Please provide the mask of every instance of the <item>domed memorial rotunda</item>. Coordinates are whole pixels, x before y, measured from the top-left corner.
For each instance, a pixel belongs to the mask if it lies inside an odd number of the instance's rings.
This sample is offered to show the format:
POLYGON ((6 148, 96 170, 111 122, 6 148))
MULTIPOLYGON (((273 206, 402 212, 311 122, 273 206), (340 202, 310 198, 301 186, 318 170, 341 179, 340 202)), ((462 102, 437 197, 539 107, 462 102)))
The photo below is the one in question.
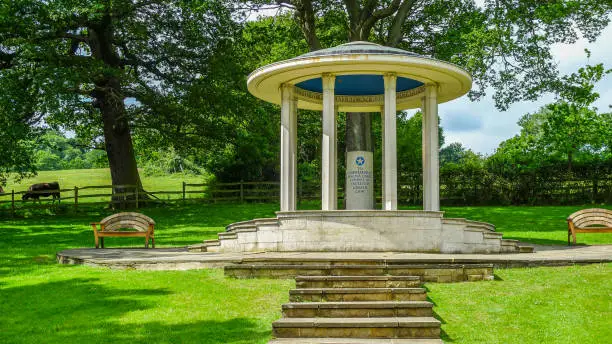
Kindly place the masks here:
POLYGON ((473 253, 519 252, 517 242, 503 239, 491 224, 461 219, 445 218, 440 210, 439 192, 438 131, 438 104, 466 95, 473 83, 470 74, 455 65, 402 50, 365 42, 355 42, 309 53, 262 67, 253 72, 248 79, 248 89, 256 97, 281 106, 281 141, 280 210, 275 218, 253 220, 231 224, 218 240, 208 240, 194 249, 212 252, 275 251, 335 251, 473 253), (374 210, 373 155, 371 151, 347 151, 345 201, 347 209, 337 210, 337 115, 338 111, 380 113, 382 126, 382 209, 374 210), (423 211, 397 210, 397 176, 396 117, 398 111, 421 107, 423 115, 423 211), (297 176, 297 123, 298 109, 322 110, 321 210, 296 210, 297 176))

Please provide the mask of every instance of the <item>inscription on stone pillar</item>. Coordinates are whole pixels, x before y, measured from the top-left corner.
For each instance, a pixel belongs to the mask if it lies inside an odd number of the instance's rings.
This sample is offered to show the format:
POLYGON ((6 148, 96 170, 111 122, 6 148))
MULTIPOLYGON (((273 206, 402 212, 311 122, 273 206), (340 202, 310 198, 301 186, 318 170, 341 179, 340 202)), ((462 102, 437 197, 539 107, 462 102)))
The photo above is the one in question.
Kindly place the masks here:
POLYGON ((346 188, 345 193, 346 205, 346 209, 373 209, 374 194, 373 175, 373 153, 369 151, 349 151, 347 154, 346 179, 346 188))

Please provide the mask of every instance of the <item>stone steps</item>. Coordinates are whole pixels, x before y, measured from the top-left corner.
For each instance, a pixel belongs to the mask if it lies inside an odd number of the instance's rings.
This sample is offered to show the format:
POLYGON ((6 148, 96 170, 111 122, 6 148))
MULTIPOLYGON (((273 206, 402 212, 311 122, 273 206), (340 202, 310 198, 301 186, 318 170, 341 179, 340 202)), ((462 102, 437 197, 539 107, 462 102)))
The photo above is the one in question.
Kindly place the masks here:
POLYGON ((433 303, 426 301, 363 301, 359 302, 293 302, 282 305, 283 316, 287 318, 304 317, 361 317, 365 318, 370 317, 411 317, 409 316, 423 317, 432 316, 432 311, 433 303))
POLYGON ((327 337, 350 338, 439 338, 440 332, 440 321, 430 317, 386 317, 382 318, 283 318, 272 323, 274 337, 296 337, 300 338, 317 337, 322 338, 327 337))
POLYGON ((191 252, 210 252, 212 247, 213 248, 218 248, 221 244, 220 240, 216 240, 215 239, 211 240, 204 240, 203 243, 191 245, 187 246, 188 251, 191 252))
POLYGON ((224 268, 226 276, 237 278, 293 278, 300 276, 416 276, 423 282, 452 282, 486 280, 494 279, 493 270, 493 264, 482 264, 478 263, 462 264, 414 263, 410 264, 389 261, 383 262, 363 259, 358 261, 327 261, 305 262, 294 262, 277 260, 265 262, 243 263, 229 265, 224 268))
POLYGON ((442 340, 438 339, 373 339, 369 338, 365 339, 353 338, 278 338, 269 342, 269 344, 443 344, 442 340))
POLYGON ((276 218, 255 219, 231 224, 226 227, 226 232, 219 234, 220 245, 191 247, 192 251, 221 252, 241 252, 264 251, 273 252, 312 251, 363 252, 378 251, 458 253, 521 253, 518 243, 502 239, 502 233, 495 232, 495 225, 459 218, 444 218, 440 212, 415 211, 370 211, 366 212, 341 210, 339 211, 302 211, 278 212, 276 218), (368 234, 376 231, 384 240, 363 240, 368 234), (405 239, 400 241, 394 239, 400 235, 405 239), (328 237, 323 241, 317 240, 321 237, 328 237), (426 236, 433 240, 421 240, 426 236))
MULTIPOLYGON (((440 344, 440 321, 433 317, 432 303, 427 301, 426 289, 415 286, 420 284, 419 276, 357 275, 340 275, 336 276, 297 276, 296 281, 297 289, 290 290, 290 302, 282 306, 283 317, 272 324, 275 339, 269 344, 295 343, 328 344, 358 344, 362 343, 377 344, 440 344), (413 341, 416 339, 429 339, 432 341, 413 341)), ((367 269, 379 269, 379 264, 361 266, 367 269)), ((336 266, 343 269, 353 265, 336 266)))
POLYGON ((398 288, 417 287, 421 284, 419 276, 298 276, 295 278, 296 282, 296 287, 301 288, 386 288, 398 288))
POLYGON ((426 292, 424 288, 306 288, 304 289, 298 289, 290 290, 290 302, 301 302, 305 301, 312 302, 339 301, 426 301, 426 292))

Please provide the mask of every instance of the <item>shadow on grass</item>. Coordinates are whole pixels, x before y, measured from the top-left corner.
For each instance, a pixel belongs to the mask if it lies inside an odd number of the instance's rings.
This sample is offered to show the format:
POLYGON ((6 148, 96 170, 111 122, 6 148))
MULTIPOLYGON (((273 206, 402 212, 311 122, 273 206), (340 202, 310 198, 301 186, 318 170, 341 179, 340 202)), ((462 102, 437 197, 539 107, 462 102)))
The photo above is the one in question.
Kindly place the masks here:
MULTIPOLYGON (((65 280, 4 288, 0 289, 0 323, 3 329, 0 335, 0 342, 35 342, 42 338, 54 343, 112 343, 116 342, 169 343, 245 343, 262 342, 270 336, 270 331, 262 328, 254 319, 238 318, 218 321, 208 320, 186 323, 160 320, 155 308, 171 292, 165 289, 129 288, 114 288, 102 285, 99 278, 74 278, 65 280), (138 317, 145 317, 150 320, 137 319, 133 322, 134 313, 138 317)), ((164 318, 173 315, 162 314, 164 318)))
MULTIPOLYGON (((441 327, 440 332, 440 338, 446 343, 450 342, 454 342, 454 341, 441 327)), ((440 321, 442 325, 447 323, 437 312, 433 311, 433 317, 440 321)))

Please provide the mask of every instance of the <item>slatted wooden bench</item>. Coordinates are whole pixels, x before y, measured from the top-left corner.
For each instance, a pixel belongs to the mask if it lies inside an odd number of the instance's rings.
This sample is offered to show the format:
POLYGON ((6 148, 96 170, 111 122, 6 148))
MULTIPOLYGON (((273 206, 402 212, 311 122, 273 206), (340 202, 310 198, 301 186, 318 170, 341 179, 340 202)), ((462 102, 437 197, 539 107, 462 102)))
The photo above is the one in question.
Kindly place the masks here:
POLYGON ((612 232, 612 212, 611 210, 596 208, 586 209, 578 211, 572 214, 567 218, 568 226, 568 245, 570 245, 570 238, 573 237, 573 243, 576 244, 576 233, 608 233, 612 232))
POLYGON ((139 213, 131 212, 124 212, 111 215, 98 222, 91 223, 94 232, 95 242, 95 248, 104 247, 104 237, 145 237, 145 248, 148 248, 150 239, 153 248, 155 248, 154 230, 155 222, 149 217, 139 213), (100 226, 99 230, 97 226, 100 226))

